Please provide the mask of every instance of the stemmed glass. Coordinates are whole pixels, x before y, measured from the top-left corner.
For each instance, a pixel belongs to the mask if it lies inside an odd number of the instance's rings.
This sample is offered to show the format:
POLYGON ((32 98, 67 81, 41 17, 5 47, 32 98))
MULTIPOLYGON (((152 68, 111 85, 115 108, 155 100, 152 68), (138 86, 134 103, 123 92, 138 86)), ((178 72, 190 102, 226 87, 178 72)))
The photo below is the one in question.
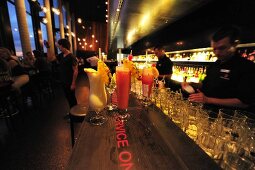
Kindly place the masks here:
POLYGON ((93 108, 93 110, 94 110, 96 114, 92 117, 91 117, 89 121, 90 121, 91 124, 96 125, 100 125, 104 124, 107 120, 107 118, 101 114, 99 113, 105 108, 101 108, 97 107, 99 108, 93 108))
POLYGON ((96 125, 101 125, 107 121, 107 118, 101 114, 99 113, 105 108, 107 101, 106 91, 105 88, 105 84, 104 82, 101 74, 95 70, 91 69, 85 69, 85 71, 87 74, 89 79, 90 87, 89 100, 89 104, 91 109, 97 113, 94 115, 89 119, 91 124, 96 125))
POLYGON ((142 74, 142 88, 144 99, 144 103, 143 101, 144 106, 146 106, 150 105, 150 97, 152 89, 153 81, 154 81, 154 77, 152 71, 152 69, 150 68, 144 68, 142 74))
POLYGON ((117 109, 117 105, 113 104, 112 101, 112 95, 114 92, 116 88, 116 83, 113 79, 112 77, 110 84, 106 86, 106 88, 107 90, 110 95, 109 101, 110 99, 109 105, 108 103, 107 107, 109 111, 113 111, 113 110, 117 109))

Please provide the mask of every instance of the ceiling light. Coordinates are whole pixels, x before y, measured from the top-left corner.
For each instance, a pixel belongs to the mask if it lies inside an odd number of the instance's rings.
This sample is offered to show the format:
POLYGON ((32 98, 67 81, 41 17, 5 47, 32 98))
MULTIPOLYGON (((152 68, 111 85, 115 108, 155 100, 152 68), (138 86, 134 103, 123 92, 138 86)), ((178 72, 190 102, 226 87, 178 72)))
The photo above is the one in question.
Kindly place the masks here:
POLYGON ((108 17, 108 15, 104 15, 106 16, 107 19, 108 17))
POLYGON ((66 25, 66 28, 69 29, 69 27, 70 26, 66 25))
POLYGON ((118 7, 116 11, 120 11, 120 9, 118 7))
POLYGON ((108 3, 106 0, 105 4, 107 5, 108 3))
POLYGON ((46 24, 48 23, 48 21, 46 17, 44 16, 40 16, 39 19, 40 17, 40 21, 46 24))
POLYGON ((78 23, 82 23, 82 19, 80 18, 77 19, 78 23))
POLYGON ((92 38, 95 38, 94 34, 93 36, 92 34, 92 38))
POLYGON ((49 10, 44 6, 41 6, 42 11, 45 13, 49 10))
POLYGON ((80 38, 77 38, 78 41, 80 41, 80 38))
POLYGON ((59 9, 55 8, 52 7, 52 11, 57 15, 60 15, 60 13, 59 9))
POLYGON ((98 40, 94 41, 97 43, 98 43, 98 40))
POLYGON ((108 22, 108 20, 105 21, 108 22))
POLYGON ((85 26, 82 26, 83 29, 85 29, 85 26))

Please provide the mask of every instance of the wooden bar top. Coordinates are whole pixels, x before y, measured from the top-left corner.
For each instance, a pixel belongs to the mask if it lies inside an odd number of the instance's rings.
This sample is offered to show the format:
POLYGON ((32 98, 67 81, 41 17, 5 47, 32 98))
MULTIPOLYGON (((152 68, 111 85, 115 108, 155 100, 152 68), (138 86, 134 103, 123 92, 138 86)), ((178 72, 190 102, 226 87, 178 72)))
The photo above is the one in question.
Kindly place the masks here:
POLYGON ((106 123, 101 126, 96 126, 89 124, 87 119, 84 121, 80 129, 78 138, 73 149, 67 168, 69 170, 132 170, 157 170, 196 169, 220 169, 216 163, 192 140, 166 116, 157 108, 152 106, 147 108, 142 107, 135 98, 131 97, 129 111, 131 115, 128 121, 122 122, 117 114, 110 114, 106 112, 102 113, 107 116, 108 120, 106 123))

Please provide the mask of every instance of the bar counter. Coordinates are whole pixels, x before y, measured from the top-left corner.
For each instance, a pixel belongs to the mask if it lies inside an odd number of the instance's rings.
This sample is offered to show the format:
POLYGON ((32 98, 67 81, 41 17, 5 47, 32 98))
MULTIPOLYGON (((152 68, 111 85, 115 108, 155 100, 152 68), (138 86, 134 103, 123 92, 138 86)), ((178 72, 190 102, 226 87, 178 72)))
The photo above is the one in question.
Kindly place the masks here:
POLYGON ((220 169, 218 165, 191 139, 165 115, 157 107, 153 106, 146 108, 144 107, 131 95, 129 106, 129 112, 131 116, 128 121, 122 122, 117 114, 111 114, 104 112, 108 119, 106 123, 101 126, 95 126, 88 123, 89 114, 81 126, 78 137, 72 152, 67 168, 69 170, 99 170, 103 169, 108 170, 126 170, 130 169, 143 170, 160 170, 183 169, 207 169, 220 169))

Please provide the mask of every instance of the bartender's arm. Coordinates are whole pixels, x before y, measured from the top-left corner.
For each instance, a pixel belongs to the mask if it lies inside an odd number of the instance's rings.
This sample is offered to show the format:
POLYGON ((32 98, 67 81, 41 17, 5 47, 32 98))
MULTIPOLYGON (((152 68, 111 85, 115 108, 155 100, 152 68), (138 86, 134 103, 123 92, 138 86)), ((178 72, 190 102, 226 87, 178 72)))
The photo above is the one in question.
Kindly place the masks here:
POLYGON ((198 92, 199 93, 190 94, 188 99, 193 102, 197 102, 201 103, 210 104, 218 105, 232 107, 247 108, 248 106, 248 105, 244 103, 240 100, 237 98, 228 98, 224 99, 209 97, 205 96, 199 89, 198 92))

